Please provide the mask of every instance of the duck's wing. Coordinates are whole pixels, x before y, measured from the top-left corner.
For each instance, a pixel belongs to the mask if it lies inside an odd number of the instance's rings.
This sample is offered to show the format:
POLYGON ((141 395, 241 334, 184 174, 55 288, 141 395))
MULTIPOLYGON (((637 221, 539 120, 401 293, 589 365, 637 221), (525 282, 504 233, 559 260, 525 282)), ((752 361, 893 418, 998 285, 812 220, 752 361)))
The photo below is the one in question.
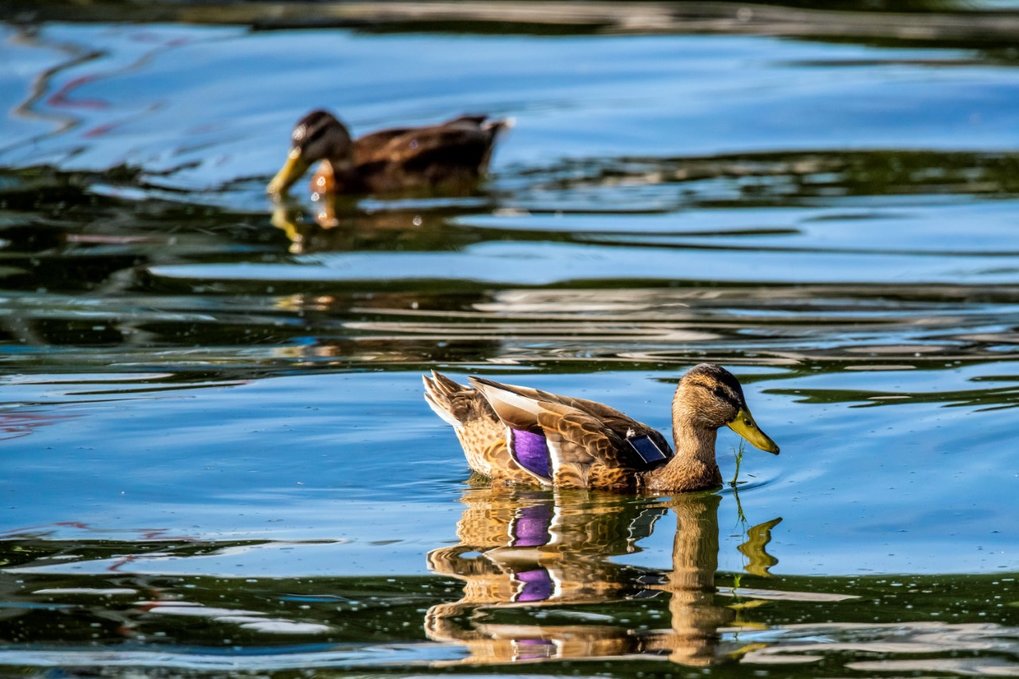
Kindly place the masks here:
MULTIPOLYGON (((388 128, 372 132, 359 137, 355 142, 355 162, 359 164, 365 162, 369 162, 386 153, 385 149, 392 141, 406 136, 409 139, 430 135, 433 131, 448 128, 458 129, 462 127, 478 129, 485 129, 488 115, 463 115, 434 126, 417 127, 409 126, 388 128)), ((487 126, 505 125, 505 121, 487 122, 487 126)), ((397 149, 405 144, 396 144, 397 149)))
POLYGON ((486 116, 462 116, 434 126, 382 130, 358 139, 355 145, 355 162, 360 174, 377 183, 408 184, 418 181, 437 183, 447 180, 461 180, 475 178, 486 170, 496 135, 507 126, 504 121, 487 122, 486 116))
POLYGON ((394 139, 398 138, 416 129, 409 127, 400 127, 380 130, 359 137, 354 144, 354 159, 356 166, 371 162, 379 156, 381 150, 394 139))
POLYGON ((600 403, 472 377, 471 382, 483 395, 499 419, 507 427, 507 445, 514 460, 541 482, 557 486, 607 488, 633 486, 637 473, 653 469, 671 458, 673 453, 662 435, 646 425, 600 403))

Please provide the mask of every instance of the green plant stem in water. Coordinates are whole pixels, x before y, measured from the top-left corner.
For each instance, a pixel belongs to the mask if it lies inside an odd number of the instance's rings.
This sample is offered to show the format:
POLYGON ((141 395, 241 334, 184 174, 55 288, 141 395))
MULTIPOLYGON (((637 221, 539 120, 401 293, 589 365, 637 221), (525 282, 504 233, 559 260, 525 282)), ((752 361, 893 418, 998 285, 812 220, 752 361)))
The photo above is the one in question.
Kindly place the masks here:
POLYGON ((747 521, 740 499, 738 489, 735 483, 735 477, 732 486, 733 490, 733 494, 736 504, 737 514, 740 524, 745 528, 747 521))
POLYGON ((730 487, 736 488, 741 464, 744 452, 744 444, 741 440, 738 448, 735 452, 735 469, 733 477, 730 483, 730 487))

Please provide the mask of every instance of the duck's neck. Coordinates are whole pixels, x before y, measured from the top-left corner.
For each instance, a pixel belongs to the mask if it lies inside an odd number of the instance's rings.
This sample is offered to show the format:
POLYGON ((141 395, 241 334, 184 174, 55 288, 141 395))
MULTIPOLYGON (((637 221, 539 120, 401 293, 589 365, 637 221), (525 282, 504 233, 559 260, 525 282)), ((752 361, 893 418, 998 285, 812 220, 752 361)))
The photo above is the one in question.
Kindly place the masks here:
POLYGON ((721 477, 715 456, 717 430, 701 424, 695 414, 679 406, 673 406, 673 433, 676 456, 666 464, 647 475, 647 489, 659 491, 688 491, 715 487, 721 484, 721 477))

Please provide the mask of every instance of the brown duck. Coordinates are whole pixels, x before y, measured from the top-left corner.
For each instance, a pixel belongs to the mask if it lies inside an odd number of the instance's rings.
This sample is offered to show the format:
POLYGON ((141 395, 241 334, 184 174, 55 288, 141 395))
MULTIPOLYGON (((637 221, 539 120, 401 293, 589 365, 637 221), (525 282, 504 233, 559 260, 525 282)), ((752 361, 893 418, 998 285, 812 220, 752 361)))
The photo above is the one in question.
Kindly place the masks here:
POLYGON ((353 141, 346 127, 330 113, 317 109, 304 117, 293 128, 291 149, 283 166, 266 187, 269 194, 282 195, 317 161, 322 161, 312 180, 312 191, 319 194, 384 193, 426 189, 461 191, 471 188, 486 171, 496 137, 511 124, 505 120, 490 120, 484 115, 465 115, 433 126, 392 128, 373 132, 353 141))
POLYGON ((453 426, 472 471, 496 481, 558 487, 663 492, 685 492, 721 486, 721 477, 715 456, 716 430, 726 424, 758 449, 778 455, 780 447, 755 424, 738 379, 722 367, 703 363, 691 369, 679 382, 672 405, 674 452, 662 434, 616 410, 596 402, 470 377, 471 387, 462 385, 434 371, 424 379, 426 401, 440 417, 453 426))

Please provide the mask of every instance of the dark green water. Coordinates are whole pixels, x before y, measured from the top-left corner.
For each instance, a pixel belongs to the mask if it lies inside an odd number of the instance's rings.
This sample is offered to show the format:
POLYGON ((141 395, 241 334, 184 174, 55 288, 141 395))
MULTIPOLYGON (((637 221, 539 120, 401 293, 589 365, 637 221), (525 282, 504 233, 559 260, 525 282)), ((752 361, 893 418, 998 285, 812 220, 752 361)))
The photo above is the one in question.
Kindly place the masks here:
MULTIPOLYGON (((940 12, 773 16, 763 7, 725 24, 726 7, 682 4, 668 23, 584 17, 590 6, 576 3, 572 22, 449 17, 364 24, 340 5, 16 4, 0 26, 0 438, 0 673, 33 676, 416 674, 435 672, 642 676, 1019 676, 1019 172, 1019 17, 1009 3, 934 4, 940 12), (736 490, 664 498, 501 490, 471 484, 456 438, 422 401, 420 373, 436 367, 458 378, 473 373, 601 400, 667 430, 673 385, 688 367, 704 360, 722 362, 741 378, 757 420, 783 448, 778 458, 746 450, 736 490), (517 119, 496 153, 490 179, 473 196, 361 198, 330 206, 330 227, 301 187, 292 203, 273 207, 262 191, 284 157, 290 125, 307 109, 332 107, 357 131, 478 111, 517 119)), ((737 438, 725 430, 717 448, 724 478, 734 477, 737 438)))

